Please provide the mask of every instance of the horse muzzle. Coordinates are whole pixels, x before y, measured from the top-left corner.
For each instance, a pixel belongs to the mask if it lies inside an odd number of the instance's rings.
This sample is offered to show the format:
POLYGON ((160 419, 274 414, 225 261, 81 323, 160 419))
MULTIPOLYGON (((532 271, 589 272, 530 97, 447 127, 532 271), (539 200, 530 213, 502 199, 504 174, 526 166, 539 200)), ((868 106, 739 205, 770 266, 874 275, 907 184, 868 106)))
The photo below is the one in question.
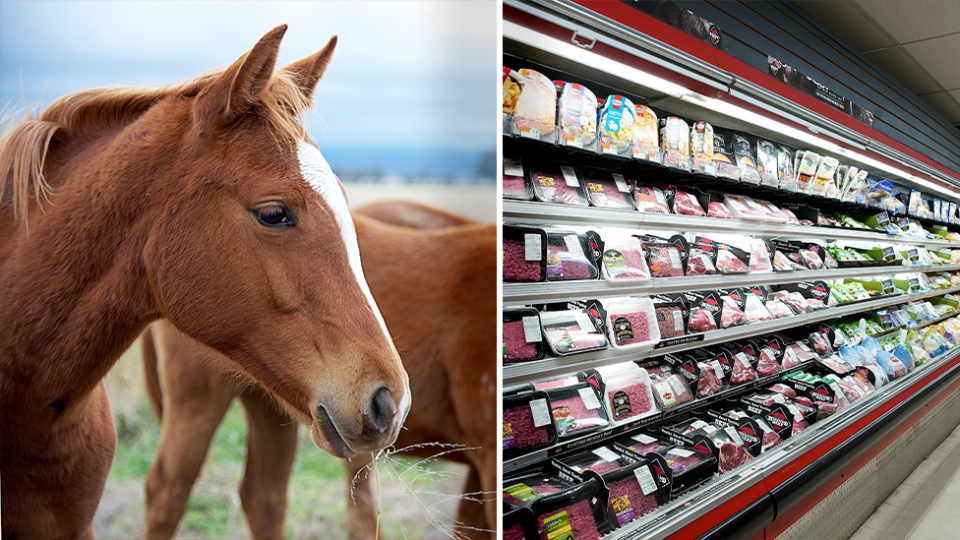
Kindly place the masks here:
POLYGON ((346 423, 337 421, 330 411, 322 402, 317 404, 313 413, 314 421, 311 431, 312 437, 316 445, 339 457, 348 458, 361 453, 378 451, 390 445, 395 441, 410 410, 410 390, 404 387, 402 396, 398 401, 395 391, 385 386, 379 386, 368 393, 364 400, 361 428, 357 434, 342 428, 346 423))

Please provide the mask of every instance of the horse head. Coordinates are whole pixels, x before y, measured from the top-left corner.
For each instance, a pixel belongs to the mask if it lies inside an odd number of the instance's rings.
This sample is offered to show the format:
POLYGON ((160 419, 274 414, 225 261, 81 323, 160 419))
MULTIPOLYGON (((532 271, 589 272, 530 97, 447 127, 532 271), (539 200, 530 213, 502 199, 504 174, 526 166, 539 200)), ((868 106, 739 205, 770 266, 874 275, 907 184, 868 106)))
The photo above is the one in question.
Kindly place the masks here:
POLYGON ((271 31, 226 70, 207 77, 147 111, 122 139, 131 155, 143 154, 139 165, 152 180, 150 190, 166 198, 156 209, 143 257, 158 311, 184 333, 228 356, 247 375, 273 393, 285 408, 310 425, 314 444, 342 458, 383 448, 394 441, 411 405, 408 379, 383 319, 364 278, 354 226, 343 189, 316 145, 308 139, 298 118, 312 101, 313 91, 332 57, 336 36, 318 53, 275 71, 275 61, 285 25, 271 31))

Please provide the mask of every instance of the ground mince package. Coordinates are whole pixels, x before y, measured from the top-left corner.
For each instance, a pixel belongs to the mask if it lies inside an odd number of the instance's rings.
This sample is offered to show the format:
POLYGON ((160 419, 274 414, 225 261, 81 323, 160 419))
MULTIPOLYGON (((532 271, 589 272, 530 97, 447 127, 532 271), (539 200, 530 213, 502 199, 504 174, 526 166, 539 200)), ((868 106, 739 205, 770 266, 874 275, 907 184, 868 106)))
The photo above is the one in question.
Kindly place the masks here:
POLYGON ((741 176, 741 172, 736 159, 733 144, 733 133, 726 130, 714 129, 714 166, 718 177, 740 181, 741 176))
POLYGON ((741 181, 747 183, 760 185, 760 177, 757 170, 756 153, 753 145, 749 139, 739 134, 733 134, 733 144, 736 161, 741 171, 741 181))
POLYGON ((509 507, 505 503, 503 518, 503 533, 502 540, 519 540, 534 539, 538 536, 535 519, 531 510, 526 507, 509 507))
POLYGON ((543 497, 564 492, 576 486, 579 479, 574 475, 549 464, 510 478, 505 478, 503 483, 502 496, 504 503, 516 507, 528 507, 535 501, 543 497))
POLYGON ((665 340, 677 337, 681 337, 685 335, 686 325, 686 321, 685 317, 686 307, 684 303, 654 299, 654 307, 661 340, 665 340))
POLYGON ((630 372, 613 375, 605 378, 604 401, 614 425, 621 425, 625 423, 635 421, 659 412, 653 394, 651 381, 646 370, 642 369, 638 372, 630 372))
POLYGON ((672 116, 660 119, 660 145, 663 155, 663 165, 671 168, 689 171, 691 168, 690 143, 690 129, 686 122, 677 117, 672 116))
POLYGON ((559 356, 592 350, 605 349, 607 345, 607 341, 602 330, 602 319, 597 321, 588 309, 573 309, 561 311, 547 311, 541 312, 540 317, 543 333, 553 354, 559 356))
POLYGON ((786 147, 777 146, 777 157, 779 184, 779 189, 794 192, 798 190, 796 174, 794 169, 792 153, 786 147))
POLYGON ((539 314, 535 309, 526 307, 512 308, 505 307, 502 312, 503 354, 503 362, 508 363, 541 359, 544 355, 545 349, 540 329, 539 314))
POLYGON ((511 396, 502 397, 503 414, 502 433, 504 459, 511 459, 521 454, 537 450, 556 444, 558 435, 551 411, 549 398, 544 391, 534 391, 511 396))
POLYGON ((601 152, 605 154, 614 154, 632 158, 633 150, 633 129, 636 115, 634 105, 628 98, 620 95, 609 95, 600 112, 600 123, 599 128, 601 152))
POLYGON ((778 158, 776 146, 772 142, 758 138, 756 149, 757 169, 761 185, 777 188, 780 183, 778 172, 778 158))
POLYGON ((658 119, 656 115, 649 107, 642 105, 635 105, 635 122, 633 132, 633 158, 659 163, 661 162, 658 138, 658 119))
POLYGON ((633 210, 634 206, 630 183, 619 173, 596 169, 585 171, 583 175, 583 182, 591 204, 596 207, 626 209, 633 210))
POLYGON ((589 432, 609 426, 609 420, 607 414, 602 405, 598 391, 594 386, 587 382, 582 382, 574 385, 552 388, 545 390, 549 397, 558 434, 561 439, 589 432))
POLYGON ((615 441, 614 446, 619 452, 630 455, 627 450, 642 457, 649 453, 654 452, 663 453, 676 445, 669 442, 653 433, 642 431, 642 432, 624 436, 615 441))
POLYGON ((525 176, 522 162, 520 158, 510 158, 504 157, 503 162, 503 170, 502 185, 504 198, 520 200, 531 200, 533 197, 533 190, 532 186, 525 176))
POLYGON ((560 145, 591 149, 596 148, 597 128, 597 100, 592 91, 580 84, 574 83, 564 83, 559 99, 559 107, 557 116, 560 128, 560 145))
POLYGON ((503 264, 503 282, 529 282, 544 281, 546 277, 547 245, 547 236, 545 231, 530 227, 506 224, 503 224, 503 248, 502 252, 503 264))
POLYGON ((570 469, 578 474, 582 475, 589 470, 598 475, 604 475, 630 465, 638 461, 635 459, 626 457, 608 446, 603 446, 590 450, 588 450, 557 459, 562 466, 570 469))
POLYGON ((628 298, 611 300, 604 306, 607 312, 606 319, 609 340, 617 348, 626 348, 635 347, 645 344, 656 343, 660 340, 660 336, 654 304, 649 298, 628 298))
POLYGON ((652 465, 644 460, 618 470, 603 475, 606 487, 610 490, 609 501, 609 512, 611 520, 617 526, 621 526, 647 514, 669 501, 669 496, 664 489, 658 489, 658 484, 651 469, 652 465))
POLYGON ((551 281, 589 279, 598 279, 599 271, 592 257, 593 253, 587 236, 571 232, 547 231, 547 259, 546 280, 551 281))
POLYGON ((669 241, 643 241, 643 246, 646 252, 647 264, 650 271, 651 277, 683 277, 685 272, 684 261, 687 255, 686 242, 680 237, 674 237, 669 241))
POLYGON ((637 210, 642 212, 667 214, 671 213, 663 190, 657 187, 636 185, 634 192, 634 204, 637 210))
POLYGON ((608 503, 606 492, 597 479, 592 478, 573 488, 558 494, 543 497, 536 500, 530 505, 535 516, 540 540, 556 540, 571 538, 577 540, 595 540, 613 530, 607 515, 606 507, 608 503))
POLYGON ((713 164, 714 146, 714 138, 713 127, 707 122, 700 121, 695 123, 690 131, 690 148, 692 159, 692 171, 700 173, 715 176, 717 171, 713 164))
POLYGON ((561 166, 541 164, 529 166, 530 178, 537 200, 544 202, 585 206, 589 205, 588 199, 584 191, 579 178, 573 167, 562 165, 561 166))
POLYGON ((555 142, 556 133, 556 92, 554 84, 550 79, 536 71, 528 69, 520 69, 519 74, 523 81, 522 90, 514 108, 513 121, 513 134, 547 142, 555 142))
POLYGON ((605 279, 616 281, 641 280, 651 279, 650 273, 641 243, 636 237, 623 235, 610 235, 606 240, 603 250, 603 274, 605 279))

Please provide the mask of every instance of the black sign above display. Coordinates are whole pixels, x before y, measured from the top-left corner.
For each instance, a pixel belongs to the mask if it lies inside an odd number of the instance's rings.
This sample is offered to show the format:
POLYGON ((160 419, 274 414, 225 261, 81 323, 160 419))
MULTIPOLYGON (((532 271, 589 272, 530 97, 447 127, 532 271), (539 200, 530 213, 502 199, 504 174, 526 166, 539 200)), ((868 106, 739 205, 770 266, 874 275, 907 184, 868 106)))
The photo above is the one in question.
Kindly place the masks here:
POLYGON ((872 113, 856 104, 827 87, 819 83, 795 69, 768 55, 767 57, 768 73, 784 82, 866 124, 872 127, 874 118, 872 113))
POLYGON ((622 0, 627 4, 683 31, 688 34, 717 48, 722 49, 721 44, 722 34, 720 28, 711 22, 697 15, 690 10, 682 7, 672 0, 622 0))

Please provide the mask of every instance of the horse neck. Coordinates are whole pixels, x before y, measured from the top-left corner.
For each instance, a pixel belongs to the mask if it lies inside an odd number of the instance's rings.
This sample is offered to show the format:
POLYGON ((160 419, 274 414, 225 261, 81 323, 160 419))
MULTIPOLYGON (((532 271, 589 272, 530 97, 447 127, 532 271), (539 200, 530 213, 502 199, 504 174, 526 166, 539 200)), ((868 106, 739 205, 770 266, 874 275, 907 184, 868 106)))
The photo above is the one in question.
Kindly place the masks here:
MULTIPOLYGON (((28 230, 20 225, 0 249, 0 281, 5 285, 0 300, 0 398, 27 413, 54 403, 65 406, 78 401, 91 391, 150 320, 160 317, 151 293, 142 254, 149 233, 149 179, 124 166, 123 132, 102 137, 87 144, 53 150, 44 172, 57 189, 56 197, 40 211, 32 207, 28 230)), ((153 199, 161 199, 161 193, 155 193, 153 199)))

